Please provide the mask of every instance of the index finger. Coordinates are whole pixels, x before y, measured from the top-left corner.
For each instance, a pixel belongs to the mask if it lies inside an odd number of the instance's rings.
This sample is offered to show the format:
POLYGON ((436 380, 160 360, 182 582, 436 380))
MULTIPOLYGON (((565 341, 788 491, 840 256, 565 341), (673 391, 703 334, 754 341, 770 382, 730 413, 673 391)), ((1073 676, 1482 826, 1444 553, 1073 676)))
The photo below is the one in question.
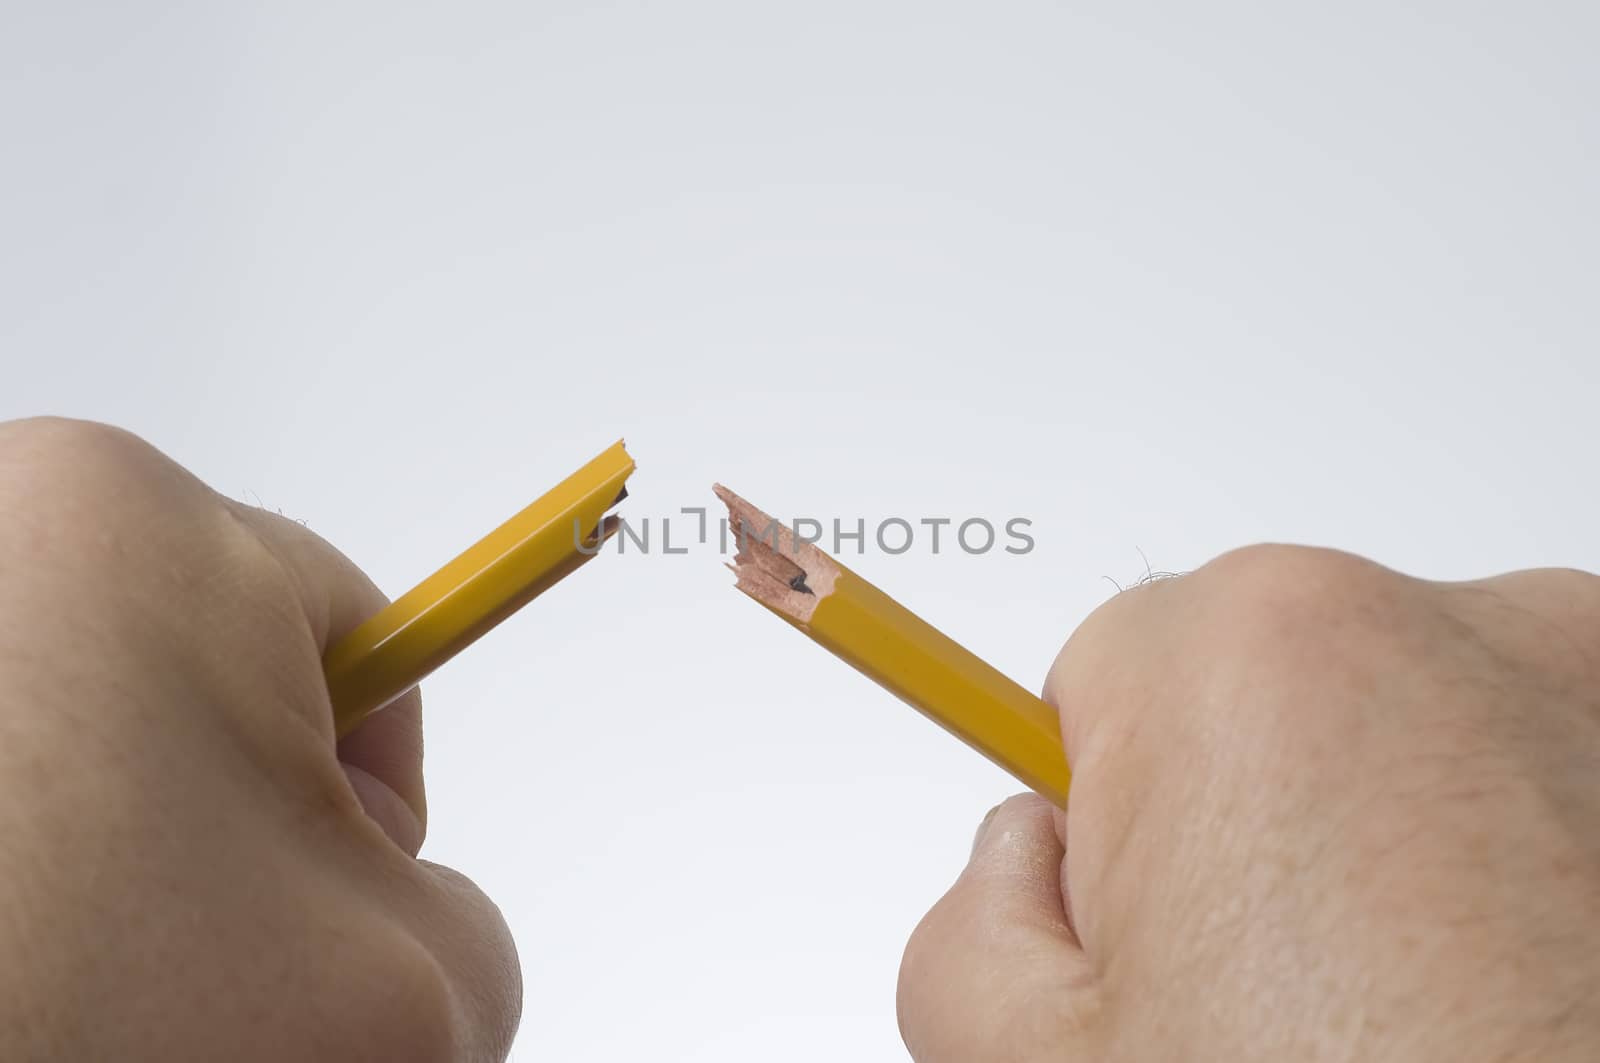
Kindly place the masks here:
MULTIPOLYGON (((423 768, 423 740, 420 693, 414 688, 382 710, 368 716, 356 730, 336 742, 337 755, 365 809, 398 844, 414 856, 420 848, 426 832, 426 801, 423 768)), ((298 589, 319 656, 351 630, 389 604, 389 600, 363 572, 340 551, 300 523, 259 508, 227 500, 230 509, 285 569, 298 589)), ((325 716, 328 739, 333 742, 333 715, 330 703, 325 716)))

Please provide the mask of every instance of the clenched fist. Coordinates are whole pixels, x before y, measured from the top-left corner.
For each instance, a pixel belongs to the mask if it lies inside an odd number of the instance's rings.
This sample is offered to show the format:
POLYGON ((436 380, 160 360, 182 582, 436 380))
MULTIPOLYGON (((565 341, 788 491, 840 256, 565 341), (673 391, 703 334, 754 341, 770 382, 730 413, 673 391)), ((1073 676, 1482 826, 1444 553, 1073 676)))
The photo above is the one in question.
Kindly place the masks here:
POLYGON ((419 702, 410 695, 337 744, 320 658, 328 645, 386 603, 380 592, 344 557, 296 523, 223 499, 142 441, 104 426, 49 420, 0 424, 0 1059, 8 1061, 297 1061, 495 1061, 507 1053, 522 1003, 516 954, 499 911, 461 875, 416 859, 424 822, 419 702))
POLYGON ((1044 1063, 1048 1061, 1569 1061, 1600 1059, 1600 577, 1548 569, 1453 585, 1411 579, 1344 553, 1259 546, 1227 555, 1189 575, 1132 588, 1098 610, 1066 644, 1045 685, 1059 711, 1075 784, 1064 816, 1031 796, 1006 801, 980 827, 968 868, 916 930, 904 957, 898 998, 902 1032, 918 1063, 1044 1063))

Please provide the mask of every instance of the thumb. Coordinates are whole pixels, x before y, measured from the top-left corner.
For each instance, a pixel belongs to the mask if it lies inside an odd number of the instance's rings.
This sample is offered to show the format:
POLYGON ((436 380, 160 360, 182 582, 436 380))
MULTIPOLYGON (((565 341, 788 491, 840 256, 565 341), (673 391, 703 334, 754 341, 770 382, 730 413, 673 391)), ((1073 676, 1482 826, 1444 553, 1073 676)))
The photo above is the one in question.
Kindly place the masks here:
POLYGON ((1097 990, 1093 972, 1075 937, 1063 901, 1061 874, 1064 848, 1051 805, 1034 794, 1012 796, 991 813, 979 830, 968 867, 912 933, 901 964, 897 1001, 901 1034, 916 1063, 1027 1063, 1048 1058, 1097 1058, 1088 1049, 1090 1023, 1096 1008, 1097 990))

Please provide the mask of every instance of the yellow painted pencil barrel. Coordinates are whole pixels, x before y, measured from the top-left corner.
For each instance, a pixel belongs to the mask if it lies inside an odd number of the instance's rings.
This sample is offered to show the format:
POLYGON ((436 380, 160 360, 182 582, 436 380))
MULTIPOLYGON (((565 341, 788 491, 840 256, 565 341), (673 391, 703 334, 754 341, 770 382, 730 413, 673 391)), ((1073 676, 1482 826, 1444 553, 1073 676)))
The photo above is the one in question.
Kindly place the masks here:
POLYGON ((619 441, 356 629, 327 652, 323 662, 339 737, 351 732, 364 718, 409 691, 437 667, 591 558, 612 529, 604 515, 618 502, 635 464, 619 441))
POLYGON ((738 539, 738 552, 731 567, 738 577, 738 588, 1057 805, 1065 808, 1071 781, 1056 711, 839 562, 719 484, 715 493, 729 506, 730 524, 738 539))
POLYGON ((903 700, 1059 807, 1065 807, 1071 777, 1061 742, 1058 711, 921 619, 872 584, 841 565, 832 593, 821 600, 804 628, 811 638, 903 700))

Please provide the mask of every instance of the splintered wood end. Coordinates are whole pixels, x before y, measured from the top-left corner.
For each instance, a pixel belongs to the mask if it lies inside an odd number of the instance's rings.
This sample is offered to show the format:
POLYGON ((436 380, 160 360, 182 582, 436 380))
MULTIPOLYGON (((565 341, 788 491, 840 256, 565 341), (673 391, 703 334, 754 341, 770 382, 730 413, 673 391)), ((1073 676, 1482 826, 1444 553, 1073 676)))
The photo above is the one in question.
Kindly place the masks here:
POLYGON ((718 483, 712 489, 729 510, 729 527, 738 551, 729 567, 737 576, 736 588, 754 599, 802 624, 809 621, 820 601, 832 592, 840 571, 837 564, 813 544, 797 540, 790 529, 718 483))

